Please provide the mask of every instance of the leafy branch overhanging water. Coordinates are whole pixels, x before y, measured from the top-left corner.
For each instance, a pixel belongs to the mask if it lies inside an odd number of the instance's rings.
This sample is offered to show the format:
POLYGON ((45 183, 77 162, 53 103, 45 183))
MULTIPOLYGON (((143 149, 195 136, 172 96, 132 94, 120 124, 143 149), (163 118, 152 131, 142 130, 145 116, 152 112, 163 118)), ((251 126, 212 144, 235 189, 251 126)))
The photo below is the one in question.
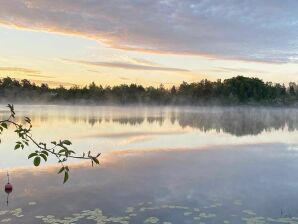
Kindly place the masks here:
MULTIPOLYGON (((20 124, 15 121, 15 117, 16 115, 14 107, 12 104, 8 104, 10 115, 5 119, 0 121, 0 136, 4 130, 9 129, 10 126, 13 126, 18 137, 18 139, 15 144, 14 150, 23 149, 31 144, 33 144, 37 149, 29 154, 28 159, 32 159, 34 166, 39 166, 43 159, 45 163, 50 156, 56 157, 57 161, 61 166, 58 172, 60 174, 64 174, 63 183, 67 182, 69 178, 69 172, 70 170, 68 165, 65 165, 69 158, 91 161, 92 167, 94 164, 98 166, 99 162, 98 158, 100 155, 100 153, 95 156, 91 155, 91 151, 84 153, 80 156, 76 154, 76 152, 70 149, 71 141, 67 140, 52 141, 49 146, 44 142, 38 142, 33 136, 31 132, 33 126, 29 117, 24 117, 25 125, 20 124)), ((1 138, 0 141, 1 144, 1 138)))

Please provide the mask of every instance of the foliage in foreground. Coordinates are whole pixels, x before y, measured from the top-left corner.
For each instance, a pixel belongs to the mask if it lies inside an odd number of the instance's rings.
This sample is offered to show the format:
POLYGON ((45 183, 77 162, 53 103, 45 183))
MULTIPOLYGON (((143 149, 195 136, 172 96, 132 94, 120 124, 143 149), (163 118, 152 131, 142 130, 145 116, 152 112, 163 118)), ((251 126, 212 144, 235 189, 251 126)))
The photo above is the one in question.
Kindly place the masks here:
MULTIPOLYGON (((15 112, 13 104, 8 104, 10 114, 7 119, 0 121, 0 136, 5 129, 9 129, 10 126, 13 126, 18 137, 18 140, 15 145, 14 150, 23 149, 31 144, 35 145, 36 149, 35 151, 29 154, 28 159, 32 159, 33 163, 36 167, 40 165, 42 161, 47 162, 49 156, 53 156, 56 157, 57 161, 61 166, 60 170, 57 172, 60 174, 64 174, 63 184, 69 179, 69 167, 65 164, 68 160, 70 158, 86 160, 90 160, 93 167, 94 164, 98 165, 99 163, 98 157, 101 155, 99 153, 95 156, 91 155, 91 152, 85 153, 84 152, 82 156, 78 156, 75 151, 69 149, 70 145, 72 144, 71 141, 67 140, 52 141, 49 147, 47 143, 36 141, 31 134, 32 126, 30 117, 25 117, 24 119, 26 126, 15 122, 15 112)), ((1 138, 0 141, 1 144, 1 138)))

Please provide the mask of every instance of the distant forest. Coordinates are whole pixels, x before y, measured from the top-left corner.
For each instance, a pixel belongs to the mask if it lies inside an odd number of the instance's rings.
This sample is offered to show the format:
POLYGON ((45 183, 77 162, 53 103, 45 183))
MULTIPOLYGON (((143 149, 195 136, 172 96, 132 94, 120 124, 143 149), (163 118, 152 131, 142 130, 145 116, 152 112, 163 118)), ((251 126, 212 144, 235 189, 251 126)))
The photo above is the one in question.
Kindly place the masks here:
POLYGON ((240 105, 298 105, 298 86, 293 81, 286 86, 282 84, 262 81, 261 79, 239 76, 228 79, 213 81, 205 79, 198 82, 189 83, 184 82, 177 86, 173 86, 170 88, 165 88, 162 84, 158 87, 145 87, 136 84, 113 86, 114 87, 97 85, 94 82, 87 86, 83 87, 75 86, 68 88, 61 86, 57 88, 51 88, 46 84, 37 85, 26 79, 19 81, 15 79, 8 77, 0 79, 0 99, 2 103, 53 103, 57 104, 61 103, 74 104, 84 103, 89 104, 144 104, 167 105, 240 105))

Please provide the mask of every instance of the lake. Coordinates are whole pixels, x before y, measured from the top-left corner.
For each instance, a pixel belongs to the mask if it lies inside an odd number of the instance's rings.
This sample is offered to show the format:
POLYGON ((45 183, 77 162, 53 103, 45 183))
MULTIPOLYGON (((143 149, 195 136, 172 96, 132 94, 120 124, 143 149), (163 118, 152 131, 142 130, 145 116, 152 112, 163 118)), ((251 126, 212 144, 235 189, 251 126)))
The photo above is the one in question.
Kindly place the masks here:
MULTIPOLYGON (((159 223, 163 224, 202 223, 259 223, 298 223, 298 109, 291 108, 217 107, 154 107, 74 106, 16 105, 17 121, 23 122, 22 117, 29 116, 32 120, 34 137, 42 142, 69 138, 73 144, 71 148, 79 154, 89 150, 95 153, 101 152, 100 167, 91 167, 89 163, 78 161, 71 161, 70 180, 63 186, 61 176, 56 173, 59 169, 54 160, 37 168, 27 159, 30 149, 35 150, 33 146, 24 150, 13 151, 16 136, 12 129, 4 133, 0 147, 0 184, 6 184, 6 174, 8 170, 15 190, 9 195, 8 204, 5 191, 0 192, 0 223, 7 223, 121 223, 159 223)), ((1 119, 9 115, 3 105, 0 112, 1 119)))

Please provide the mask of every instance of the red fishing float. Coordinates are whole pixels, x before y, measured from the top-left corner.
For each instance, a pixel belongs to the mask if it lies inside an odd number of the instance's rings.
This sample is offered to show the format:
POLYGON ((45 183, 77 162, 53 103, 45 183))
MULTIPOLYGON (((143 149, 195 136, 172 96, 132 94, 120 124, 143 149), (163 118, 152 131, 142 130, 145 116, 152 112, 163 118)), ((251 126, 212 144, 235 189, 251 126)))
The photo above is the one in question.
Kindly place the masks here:
POLYGON ((13 188, 12 184, 8 183, 5 185, 5 192, 9 194, 12 192, 13 188))
POLYGON ((9 194, 12 192, 13 188, 13 187, 9 180, 9 174, 7 173, 8 182, 7 183, 5 186, 5 191, 8 195, 9 194))
POLYGON ((7 176, 8 180, 7 184, 5 184, 5 191, 7 194, 7 206, 8 204, 8 200, 9 194, 13 191, 13 187, 9 180, 9 175, 7 172, 7 176))

